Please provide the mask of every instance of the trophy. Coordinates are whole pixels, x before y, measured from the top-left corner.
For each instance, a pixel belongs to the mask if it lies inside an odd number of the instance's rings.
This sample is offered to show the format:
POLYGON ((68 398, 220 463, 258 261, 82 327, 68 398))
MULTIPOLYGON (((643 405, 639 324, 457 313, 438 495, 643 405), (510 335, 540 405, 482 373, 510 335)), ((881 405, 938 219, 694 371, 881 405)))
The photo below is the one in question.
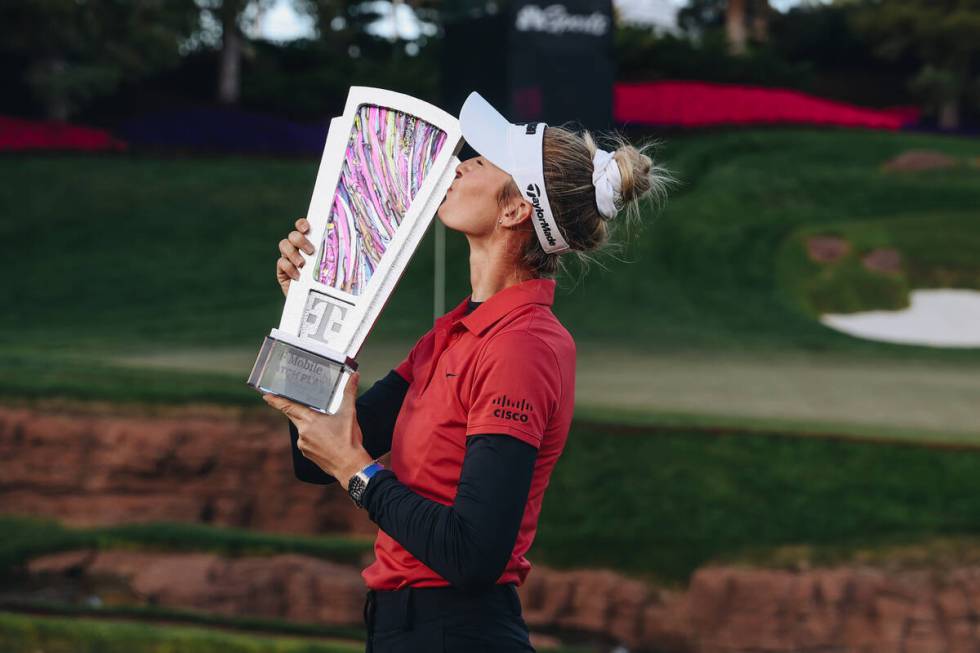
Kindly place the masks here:
POLYGON ((316 250, 309 255, 299 250, 305 261, 299 279, 291 281, 280 323, 265 337, 247 383, 260 392, 282 396, 329 415, 338 412, 348 379, 357 368, 356 356, 414 253, 454 179, 463 140, 457 119, 439 108, 411 96, 379 88, 351 86, 343 114, 331 120, 307 216, 311 229, 306 235, 316 250))

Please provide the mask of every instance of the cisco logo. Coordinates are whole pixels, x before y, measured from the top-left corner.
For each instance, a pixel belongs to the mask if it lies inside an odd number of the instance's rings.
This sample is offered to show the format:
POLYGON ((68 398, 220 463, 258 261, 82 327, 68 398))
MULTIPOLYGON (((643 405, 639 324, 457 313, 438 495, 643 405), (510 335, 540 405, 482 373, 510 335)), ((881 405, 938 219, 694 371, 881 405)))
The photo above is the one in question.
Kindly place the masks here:
POLYGON ((502 395, 491 402, 498 407, 493 410, 493 416, 501 418, 508 419, 524 423, 528 422, 529 418, 528 412, 534 412, 531 404, 525 400, 517 401, 508 399, 506 395, 502 395))

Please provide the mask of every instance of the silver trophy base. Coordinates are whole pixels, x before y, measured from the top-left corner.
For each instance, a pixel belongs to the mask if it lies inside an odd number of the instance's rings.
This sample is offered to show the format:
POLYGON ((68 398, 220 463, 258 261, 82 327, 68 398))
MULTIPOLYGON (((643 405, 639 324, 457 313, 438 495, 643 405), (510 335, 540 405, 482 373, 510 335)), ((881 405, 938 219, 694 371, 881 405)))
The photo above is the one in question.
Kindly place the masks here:
POLYGON ((309 407, 322 413, 333 414, 337 412, 348 379, 357 366, 356 362, 349 358, 343 363, 271 336, 266 336, 246 384, 261 392, 281 396, 309 407))

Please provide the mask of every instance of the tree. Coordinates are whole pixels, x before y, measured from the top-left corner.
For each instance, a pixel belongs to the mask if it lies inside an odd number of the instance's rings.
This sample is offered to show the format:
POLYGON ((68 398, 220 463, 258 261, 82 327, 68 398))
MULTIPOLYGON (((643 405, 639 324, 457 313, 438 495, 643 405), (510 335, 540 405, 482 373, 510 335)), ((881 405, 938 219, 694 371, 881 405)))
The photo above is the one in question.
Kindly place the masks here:
POLYGON ((223 0, 219 10, 222 40, 217 89, 217 95, 219 102, 226 104, 237 104, 240 98, 241 78, 241 65, 242 47, 244 39, 239 22, 242 11, 246 3, 241 0, 223 0))
POLYGON ((198 10, 193 0, 26 0, 0 3, 0 50, 26 62, 24 75, 34 97, 44 108, 45 115, 52 120, 65 121, 90 99, 113 92, 122 82, 134 79, 179 62, 180 44, 198 28, 198 10))
POLYGON ((751 26, 752 39, 759 43, 767 42, 769 38, 769 24, 771 12, 771 8, 768 0, 756 0, 752 3, 751 26))
POLYGON ((485 10, 488 5, 494 6, 493 0, 455 0, 451 4, 440 0, 392 0, 389 8, 374 0, 301 0, 300 6, 313 15, 318 29, 320 39, 333 41, 355 57, 365 54, 368 49, 375 49, 381 39, 368 28, 382 21, 389 21, 401 4, 409 7, 419 21, 426 26, 420 35, 411 40, 394 35, 386 39, 386 49, 393 58, 399 59, 406 50, 415 54, 434 36, 440 32, 441 27, 447 20, 485 10))
POLYGON ((921 63, 918 73, 910 82, 911 88, 925 95, 929 104, 937 110, 939 126, 944 129, 959 128, 961 104, 977 83, 974 63, 980 53, 980 0, 866 0, 853 15, 855 29, 866 36, 874 44, 876 55, 893 60, 910 53, 917 57, 921 63))
POLYGON ((219 45, 219 58, 216 85, 216 98, 221 104, 234 105, 238 104, 241 94, 241 69, 243 56, 251 54, 244 28, 249 21, 257 21, 263 12, 273 4, 273 0, 198 0, 203 16, 202 36, 201 41, 219 45))
POLYGON ((690 0, 678 13, 677 20, 682 30, 691 36, 700 39, 705 31, 723 27, 725 23, 726 0, 690 0))
POLYGON ((728 0, 725 17, 725 24, 728 43, 731 54, 738 55, 745 54, 748 34, 746 23, 746 0, 728 0))
POLYGON ((735 55, 746 54, 749 41, 760 43, 768 42, 768 29, 771 12, 769 0, 690 0, 678 13, 678 23, 684 31, 700 40, 708 32, 723 27, 729 53, 735 55))

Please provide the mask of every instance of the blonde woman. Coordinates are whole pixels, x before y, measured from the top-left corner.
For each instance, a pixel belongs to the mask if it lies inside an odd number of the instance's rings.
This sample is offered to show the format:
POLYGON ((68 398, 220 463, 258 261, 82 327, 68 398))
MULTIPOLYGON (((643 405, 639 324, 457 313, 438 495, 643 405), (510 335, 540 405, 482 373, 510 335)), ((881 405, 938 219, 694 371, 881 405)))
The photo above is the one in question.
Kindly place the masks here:
MULTIPOLYGON (((361 572, 368 589, 363 613, 368 631, 367 652, 533 651, 516 587, 524 582, 532 566, 525 556, 533 541, 546 487, 566 443, 574 407, 576 352, 574 339, 552 312, 556 277, 566 256, 585 257, 605 244, 620 213, 637 220, 642 198, 664 199, 670 173, 618 136, 611 152, 598 147, 591 135, 541 123, 511 124, 477 93, 472 93, 462 107, 460 122, 464 138, 479 155, 459 163, 453 183, 437 212, 438 220, 468 238, 471 293, 418 339, 404 360, 358 398, 356 373, 339 412, 331 417, 269 394, 264 399, 289 417, 295 475, 307 482, 326 484, 338 481, 378 527, 374 562, 361 572), (390 450, 390 469, 377 461, 390 450)), ((281 244, 276 276, 284 292, 304 261, 297 249, 312 253, 307 221, 301 218, 281 244)))

